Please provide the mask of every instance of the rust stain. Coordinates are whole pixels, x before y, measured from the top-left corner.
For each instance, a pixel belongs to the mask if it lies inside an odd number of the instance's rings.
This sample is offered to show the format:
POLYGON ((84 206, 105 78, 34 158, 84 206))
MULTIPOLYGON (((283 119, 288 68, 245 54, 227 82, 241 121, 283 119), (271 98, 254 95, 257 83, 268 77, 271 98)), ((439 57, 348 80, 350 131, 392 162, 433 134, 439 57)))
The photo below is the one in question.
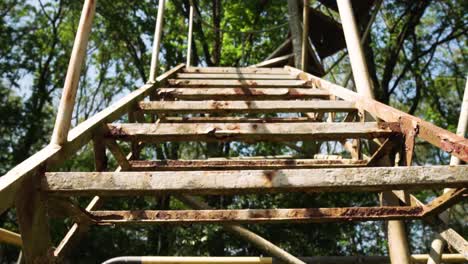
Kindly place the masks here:
POLYGON ((254 81, 252 81, 247 84, 250 84, 252 86, 258 86, 258 83, 254 81))
POLYGON ((377 124, 380 129, 388 129, 392 131, 393 132, 398 133, 402 133, 401 122, 378 122, 378 124, 377 124))
POLYGON ((254 89, 253 88, 250 92, 250 94, 255 95, 265 95, 266 93, 260 90, 254 89))
POLYGON ((263 174, 268 183, 271 184, 277 174, 275 171, 265 171, 263 174))
POLYGON ((87 10, 86 11, 86 15, 85 13, 86 18, 87 18, 91 17, 94 9, 95 4, 95 0, 89 0, 89 6, 87 10))
POLYGON ((244 94, 244 89, 240 88, 234 88, 234 93, 238 95, 244 95, 245 93, 244 94))
POLYGON ((297 221, 327 222, 330 221, 357 221, 377 219, 394 219, 417 218, 423 217, 425 212, 424 207, 408 207, 398 206, 396 207, 366 207, 344 208, 308 208, 286 209, 258 209, 250 210, 246 216, 241 210, 182 210, 178 211, 170 210, 159 210, 153 211, 149 210, 121 211, 94 211, 89 213, 89 217, 97 224, 103 224, 115 222, 152 221, 163 223, 177 222, 181 223, 194 221, 198 222, 239 221, 282 221, 286 220, 297 221))
POLYGON ((176 95, 179 94, 175 91, 160 91, 159 90, 158 95, 161 99, 168 100, 172 100, 176 99, 176 95))
POLYGON ((224 103, 218 101, 214 101, 212 104, 212 107, 215 109, 220 109, 224 107, 229 106, 229 103, 228 102, 224 102, 224 103))
POLYGON ((109 126, 109 133, 111 136, 124 137, 129 135, 124 131, 122 127, 120 126, 112 125, 114 126, 109 126))
POLYGON ((229 130, 239 130, 240 128, 239 124, 235 125, 237 124, 230 124, 225 127, 229 130))
POLYGON ((420 216, 424 211, 424 207, 380 207, 378 208, 347 208, 338 214, 340 216, 352 219, 355 218, 360 218, 380 216, 384 216, 403 215, 410 217, 411 216, 420 216))
POLYGON ((302 95, 302 94, 295 89, 288 89, 287 95, 294 97, 298 97, 302 95))
POLYGON ((464 146, 463 145, 454 143, 447 139, 441 139, 440 142, 441 148, 449 153, 454 153, 458 155, 462 160, 468 160, 468 147, 464 146))

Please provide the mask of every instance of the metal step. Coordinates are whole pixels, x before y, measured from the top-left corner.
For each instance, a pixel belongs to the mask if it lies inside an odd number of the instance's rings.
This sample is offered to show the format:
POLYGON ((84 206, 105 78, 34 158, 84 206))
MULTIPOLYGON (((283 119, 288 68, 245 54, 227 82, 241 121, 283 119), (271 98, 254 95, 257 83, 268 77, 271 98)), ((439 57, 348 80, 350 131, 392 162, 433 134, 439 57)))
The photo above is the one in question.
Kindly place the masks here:
POLYGON ((138 104, 139 109, 147 113, 167 113, 216 113, 220 114, 241 113, 297 113, 320 112, 350 112, 357 111, 354 102, 340 101, 255 101, 223 101, 208 100, 204 101, 143 101, 138 104))
POLYGON ((138 123, 118 124, 109 124, 106 136, 125 141, 131 140, 137 142, 188 141, 242 141, 246 142, 267 141, 298 141, 309 140, 332 141, 353 138, 384 138, 398 133, 398 127, 391 123, 383 123, 368 122, 364 123, 260 123, 173 123, 143 124, 138 123))

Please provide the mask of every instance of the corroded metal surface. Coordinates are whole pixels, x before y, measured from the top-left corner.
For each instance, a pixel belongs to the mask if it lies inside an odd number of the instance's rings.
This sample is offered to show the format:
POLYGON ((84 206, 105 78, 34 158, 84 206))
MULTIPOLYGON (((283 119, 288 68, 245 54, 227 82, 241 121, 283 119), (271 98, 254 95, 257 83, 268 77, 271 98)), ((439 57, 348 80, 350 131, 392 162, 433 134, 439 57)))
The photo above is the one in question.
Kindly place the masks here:
POLYGON ((195 117, 189 116, 191 117, 163 117, 160 119, 160 123, 284 123, 307 122, 312 122, 317 121, 313 118, 305 117, 280 117, 262 118, 240 117, 195 117))
POLYGON ((233 170, 250 169, 281 169, 316 168, 341 167, 361 167, 366 166, 367 161, 363 160, 352 160, 338 159, 334 160, 320 159, 267 159, 261 160, 257 159, 255 160, 162 160, 156 161, 138 160, 130 161, 133 171, 158 171, 201 170, 212 170, 229 169, 233 170))
POLYGON ((274 74, 268 73, 264 74, 256 73, 220 73, 216 74, 208 73, 178 73, 176 76, 177 79, 208 79, 206 80, 215 79, 246 79, 269 80, 273 80, 277 79, 280 80, 297 79, 293 76, 288 74, 274 74))
POLYGON ((219 114, 242 113, 289 113, 312 112, 352 112, 357 110, 352 102, 340 101, 327 101, 323 100, 313 101, 295 101, 293 105, 290 100, 266 101, 232 101, 205 100, 201 101, 163 101, 139 102, 139 108, 143 111, 149 113, 177 113, 181 114, 188 113, 215 113, 219 114))
MULTIPOLYGON (((42 193, 49 196, 49 216, 69 216, 76 222, 59 249, 70 241, 78 226, 117 224, 179 224, 202 223, 209 224, 338 222, 359 221, 424 219, 433 225, 452 247, 467 256, 466 240, 451 229, 446 227, 435 216, 467 196, 468 180, 468 166, 448 166, 381 168, 365 167, 377 165, 380 158, 400 147, 402 136, 406 139, 406 159, 410 164, 416 136, 422 138, 436 146, 468 161, 468 140, 378 102, 361 98, 350 91, 303 73, 290 75, 284 69, 234 68, 193 68, 178 76, 186 79, 173 79, 160 84, 163 88, 150 84, 126 97, 110 108, 84 122, 71 132, 63 149, 48 149, 16 172, 0 179, 0 211, 5 210, 14 200, 23 178, 44 164, 53 164, 66 159, 93 138, 101 141, 97 148, 98 170, 102 170, 107 154, 112 153, 127 172, 70 172, 46 173, 40 184, 42 193), (415 189, 458 187, 424 205, 412 196, 411 206, 318 208, 214 210, 206 210, 126 211, 90 211, 92 206, 85 209, 62 198, 77 195, 130 196, 172 194, 226 195, 254 193, 325 192, 370 192, 415 189), (247 142, 268 141, 341 141, 361 138, 387 140, 369 160, 338 159, 336 155, 330 160, 277 158, 273 161, 264 157, 260 159, 208 160, 126 161, 125 153, 113 144, 108 145, 109 153, 103 147, 106 140, 132 141, 134 157, 138 157, 139 148, 148 142, 183 141, 243 141, 247 142), (353 122, 357 111, 366 111, 383 122, 353 122), (109 124, 107 133, 101 126, 114 121, 125 113, 130 113, 129 124, 109 124), (277 112, 302 113, 302 118, 291 114, 278 117, 267 117, 277 112), (343 118, 333 112, 352 112, 342 123, 333 123, 343 118), (168 116, 182 113, 211 113, 207 115, 168 116), (324 101, 315 99, 333 99, 337 96, 345 101, 324 101), (236 113, 256 113, 245 117, 232 115, 236 113), (139 102, 149 94, 152 101, 139 102), (145 117, 144 112, 150 113, 153 118, 145 117), (328 118, 328 122, 317 122, 328 118)), ((174 76, 180 67, 158 78, 158 82, 174 76)))
POLYGON ((322 90, 309 88, 262 88, 240 87, 235 88, 159 88, 157 91, 157 96, 159 99, 170 100, 178 99, 183 100, 200 100, 204 99, 219 100, 277 100, 300 99, 323 98, 327 98, 330 96, 328 92, 322 90))
POLYGON ((402 117, 411 120, 417 124, 418 128, 418 137, 423 139, 435 146, 457 157, 466 162, 468 162, 468 139, 464 138, 421 119, 374 100, 362 97, 356 93, 338 85, 329 82, 299 70, 291 67, 286 67, 292 74, 303 80, 310 82, 312 86, 322 89, 344 100, 355 102, 357 107, 362 109, 368 112, 372 115, 387 122, 399 122, 402 117))
POLYGON ((428 214, 435 215, 442 213, 445 210, 457 203, 461 200, 467 197, 464 196, 468 193, 468 189, 466 188, 461 188, 459 189, 453 189, 436 198, 424 207, 428 214))
POLYGON ((251 67, 190 67, 185 69, 181 72, 190 73, 206 73, 210 74, 229 73, 244 74, 242 73, 255 74, 275 74, 290 75, 284 68, 271 68, 265 67, 261 68, 251 67))
POLYGON ((94 194, 115 196, 122 195, 153 195, 159 193, 226 194, 253 193, 286 192, 296 191, 319 192, 381 191, 396 189, 416 189, 450 187, 468 188, 468 166, 439 166, 417 167, 408 167, 348 168, 312 169, 256 170, 174 171, 142 172, 61 172, 47 173, 42 182, 42 190, 59 195, 90 195, 94 194))
POLYGON ((416 121, 410 119, 405 117, 401 117, 400 120, 400 124, 401 130, 404 136, 404 143, 405 162, 407 166, 411 166, 413 158, 413 154, 415 146, 415 141, 417 136, 419 132, 419 127, 416 121))
POLYGON ((168 82, 172 87, 204 87, 208 86, 221 87, 289 87, 310 87, 309 81, 297 80, 258 80, 254 79, 236 80, 214 80, 192 79, 169 79, 168 82))
POLYGON ((178 210, 154 211, 150 210, 132 211, 95 211, 89 212, 96 224, 143 224, 148 223, 161 224, 168 223, 181 224, 204 223, 291 223, 358 221, 389 220, 400 219, 414 219, 422 217, 424 213, 423 207, 354 207, 350 208, 311 208, 289 209, 254 209, 232 210, 178 210))
POLYGON ((264 123, 260 124, 238 123, 189 123, 191 124, 177 123, 143 124, 108 124, 109 131, 108 136, 121 140, 137 140, 147 142, 176 141, 243 141, 247 142, 266 141, 276 141, 331 140, 329 141, 353 138, 370 138, 387 137, 398 133, 389 128, 388 123, 375 123, 371 122, 361 123, 304 123, 264 123))

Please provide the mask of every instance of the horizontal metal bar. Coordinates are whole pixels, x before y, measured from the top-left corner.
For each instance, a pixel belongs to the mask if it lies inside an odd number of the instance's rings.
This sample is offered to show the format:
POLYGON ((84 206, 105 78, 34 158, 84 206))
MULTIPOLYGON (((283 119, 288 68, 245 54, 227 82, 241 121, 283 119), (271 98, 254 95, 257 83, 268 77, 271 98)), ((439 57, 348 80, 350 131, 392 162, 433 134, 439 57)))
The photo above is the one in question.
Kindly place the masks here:
POLYGON ((343 159, 331 160, 303 159, 285 159, 243 160, 228 160, 155 160, 151 161, 137 160, 130 161, 132 171, 176 171, 187 170, 191 171, 196 170, 246 170, 255 169, 259 170, 272 169, 317 168, 346 167, 365 167, 368 161, 360 160, 343 159))
POLYGON ((304 191, 311 192, 343 192, 366 191, 380 191, 398 189, 416 189, 454 187, 468 187, 468 166, 438 166, 418 167, 405 167, 349 168, 317 169, 261 170, 172 171, 146 172, 48 172, 42 180, 42 190, 59 195, 110 195, 114 196, 123 195, 153 195, 161 193, 209 194, 230 194, 304 191))
POLYGON ((294 54, 290 53, 292 54, 288 54, 281 56, 265 60, 249 67, 258 67, 256 68, 265 67, 270 67, 281 66, 288 63, 288 61, 289 61, 294 58, 294 54))
POLYGON ((103 262, 103 264, 119 264, 123 263, 134 264, 272 264, 273 262, 272 258, 264 257, 160 257, 144 256, 140 257, 132 256, 125 256, 123 257, 117 257, 103 262))
POLYGON ((285 209, 252 209, 230 210, 149 210, 127 211, 91 211, 89 213, 95 224, 101 225, 114 224, 188 224, 199 223, 204 224, 227 223, 241 224, 260 223, 306 223, 364 221, 386 220, 409 219, 416 219, 422 217, 424 211, 423 207, 394 207, 363 207, 341 208, 307 208, 285 209))
POLYGON ((207 87, 209 88, 161 88, 157 90, 157 97, 162 99, 169 100, 177 99, 184 100, 204 100, 208 99, 213 100, 276 100, 281 99, 285 100, 290 99, 330 98, 330 94, 326 91, 312 88, 252 88, 248 87, 228 88, 220 88, 212 87, 214 88, 207 87))
POLYGON ((190 73, 210 73, 214 74, 223 73, 244 73, 255 74, 253 73, 260 74, 279 74, 290 75, 290 73, 285 69, 283 67, 279 68, 247 68, 225 67, 189 67, 185 69, 184 68, 183 72, 190 73))
POLYGON ((339 101, 253 101, 225 101, 207 100, 205 101, 145 101, 139 102, 139 108, 145 112, 158 114, 159 113, 181 113, 216 113, 220 114, 239 113, 284 113, 329 112, 347 112, 358 111, 353 102, 339 101))
MULTIPOLYGON (((257 257, 174 257, 144 256, 140 257, 132 256, 127 257, 117 257, 104 262, 103 264, 119 263, 152 264, 171 264, 178 263, 176 264, 185 263, 227 263, 228 260, 230 264, 239 263, 245 264, 248 261, 256 261, 257 257)), ((300 257, 299 259, 307 263, 314 264, 318 263, 323 264, 334 264, 338 263, 343 264, 355 264, 359 263, 374 264, 390 264, 390 258, 387 256, 316 256, 312 257, 300 257)), ((467 260, 460 254, 443 254, 440 259, 445 263, 463 263, 467 260)), ((429 254, 414 254, 410 256, 413 264, 426 263, 429 257, 429 254)), ((266 261, 263 263, 283 264, 284 262, 275 258, 261 257, 262 261, 266 261)))
POLYGON ((225 80, 216 80, 194 79, 169 79, 168 82, 170 86, 177 87, 202 87, 206 86, 227 87, 289 87, 287 88, 296 87, 310 87, 310 83, 306 81, 300 80, 256 80, 252 79, 238 80, 231 80, 233 79, 225 80))
POLYGON ((316 122, 316 119, 311 118, 307 117, 281 117, 261 118, 239 117, 170 117, 162 116, 160 119, 160 123, 286 123, 309 122, 316 122))
POLYGON ((248 73, 219 73, 215 74, 209 73, 178 73, 176 76, 177 79, 242 79, 273 80, 275 79, 288 80, 288 79, 293 80, 297 78, 293 76, 285 74, 274 74, 268 73, 270 74, 248 73))
POLYGON ((4 243, 13 245, 19 247, 23 246, 22 245, 22 242, 21 235, 17 233, 1 228, 0 229, 0 243, 4 243))
POLYGON ((395 130, 400 128, 394 124, 367 122, 365 123, 265 123, 260 124, 240 123, 191 123, 187 124, 181 123, 141 124, 109 124, 108 127, 110 132, 106 135, 121 140, 130 140, 146 142, 177 141, 242 141, 246 142, 267 141, 291 141, 314 140, 339 140, 351 138, 369 138, 387 137, 396 134, 395 130))

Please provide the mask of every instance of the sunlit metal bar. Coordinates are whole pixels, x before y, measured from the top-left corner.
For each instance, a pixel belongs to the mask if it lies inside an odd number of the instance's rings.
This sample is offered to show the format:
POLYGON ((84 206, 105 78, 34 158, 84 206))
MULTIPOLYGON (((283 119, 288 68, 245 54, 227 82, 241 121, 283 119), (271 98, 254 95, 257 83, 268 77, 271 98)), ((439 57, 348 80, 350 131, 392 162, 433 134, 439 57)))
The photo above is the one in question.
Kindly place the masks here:
POLYGON ((180 225, 187 224, 220 224, 224 223, 247 224, 264 224, 268 223, 272 224, 283 223, 313 223, 336 222, 363 221, 372 221, 402 219, 418 219, 423 217, 425 212, 423 207, 417 206, 393 206, 381 207, 359 207, 337 208, 305 208, 283 209, 250 209, 228 210, 144 210, 122 211, 92 211, 88 213, 91 221, 98 225, 128 225, 151 224, 176 224, 180 225))
MULTIPOLYGON (((356 89, 359 94, 370 99, 374 97, 372 89, 372 82, 368 70, 358 31, 352 7, 351 0, 338 0, 337 3, 345 38, 347 48, 350 59, 356 89)), ((389 253, 393 264, 410 264, 411 261, 409 256, 410 254, 404 223, 396 221, 388 221, 388 235, 389 253)))
POLYGON ((138 264, 178 264, 269 264, 273 263, 272 258, 262 257, 149 257, 145 257, 125 256, 111 259, 104 262, 103 264, 131 263, 138 264))
MULTIPOLYGON (((102 264, 119 264, 123 263, 134 264, 199 264, 203 263, 232 264, 245 264, 250 263, 257 264, 282 264, 285 263, 275 258, 261 257, 179 257, 133 256, 125 256, 109 259, 102 264)), ((390 259, 386 256, 316 256, 314 257, 301 257, 300 259, 306 263, 334 264, 338 263, 343 264, 355 264, 359 263, 374 264, 390 264, 390 259)), ((463 263, 465 260, 461 254, 445 254, 441 256, 444 263, 463 263)), ((425 254, 412 254, 411 259, 413 264, 425 263, 429 256, 425 254)))
POLYGON ((78 28, 67 72, 64 86, 52 137, 51 144, 58 145, 63 145, 67 140, 68 134, 70 127, 75 101, 82 65, 85 60, 86 51, 96 7, 96 0, 86 0, 83 6, 78 28))
POLYGON ((187 43, 187 55, 186 66, 187 68, 191 66, 192 48, 193 29, 193 25, 194 9, 193 3, 194 2, 190 1, 189 20, 188 40, 187 43))
POLYGON ((302 34, 301 63, 302 69, 303 71, 307 71, 308 61, 308 49, 309 29, 309 9, 308 0, 304 0, 303 3, 303 29, 302 34))
POLYGON ((5 229, 1 228, 0 229, 0 243, 4 243, 14 245, 20 247, 22 246, 22 242, 21 235, 5 229))
POLYGON ((154 83, 157 75, 159 60, 159 53, 160 49, 161 39, 163 28, 164 11, 165 7, 165 0, 159 0, 157 19, 156 24, 154 37, 151 62, 150 75, 149 81, 154 83))
MULTIPOLYGON (((456 134, 462 137, 466 134, 468 123, 468 79, 467 79, 465 87, 463 100, 462 103, 461 108, 456 134)), ((440 264, 442 260, 441 257, 445 243, 441 237, 436 237, 431 244, 431 247, 427 264, 440 264)), ((450 165, 460 165, 461 162, 460 159, 455 156, 451 156, 450 165)), ((449 215, 447 211, 446 213, 440 216, 444 217, 449 222, 449 215)), ((448 189, 444 189, 444 194, 449 192, 452 190, 447 188, 448 189)))
POLYGON ((244 170, 186 171, 120 172, 48 172, 42 179, 42 190, 57 195, 91 195, 95 194, 112 196, 125 195, 145 195, 159 193, 210 194, 226 194, 305 191, 314 192, 337 192, 382 191, 396 189, 415 189, 453 187, 466 187, 468 180, 468 166, 451 167, 447 166, 415 167, 398 167, 354 168, 274 170, 244 170))
POLYGON ((352 7, 351 0, 338 0, 337 3, 342 24, 347 48, 349 56, 356 87, 358 93, 366 97, 373 98, 372 88, 372 84, 365 59, 362 47, 360 43, 360 39, 352 7))

